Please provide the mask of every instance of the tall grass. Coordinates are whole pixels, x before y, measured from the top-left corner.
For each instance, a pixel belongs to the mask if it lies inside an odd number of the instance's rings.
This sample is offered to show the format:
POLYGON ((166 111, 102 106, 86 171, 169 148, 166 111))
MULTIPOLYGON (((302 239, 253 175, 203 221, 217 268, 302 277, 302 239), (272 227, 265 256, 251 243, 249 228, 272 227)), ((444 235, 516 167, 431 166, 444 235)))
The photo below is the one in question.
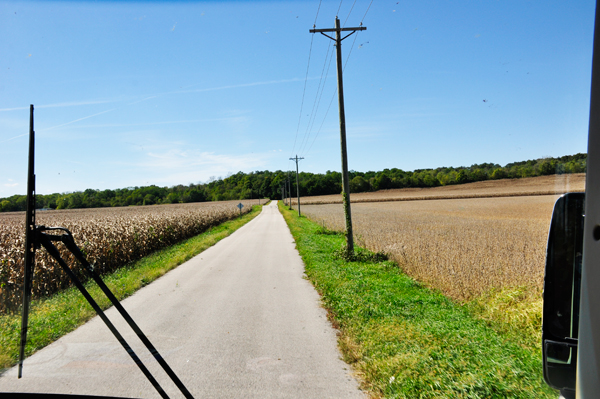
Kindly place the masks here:
MULTIPOLYGON (((307 276, 321 295, 331 321, 339 330, 338 342, 344 357, 362 381, 361 386, 375 398, 554 398, 558 394, 543 382, 541 352, 520 339, 520 329, 506 326, 475 308, 474 302, 464 305, 451 300, 436 290, 431 290, 403 273, 396 263, 384 260, 376 254, 358 256, 356 261, 348 261, 339 256, 339 249, 344 243, 344 234, 327 234, 321 223, 316 223, 280 207, 295 239, 297 247, 305 263, 307 276)), ((511 306, 509 293, 501 292, 494 296, 499 311, 511 306)), ((518 303, 518 291, 511 294, 518 303)))

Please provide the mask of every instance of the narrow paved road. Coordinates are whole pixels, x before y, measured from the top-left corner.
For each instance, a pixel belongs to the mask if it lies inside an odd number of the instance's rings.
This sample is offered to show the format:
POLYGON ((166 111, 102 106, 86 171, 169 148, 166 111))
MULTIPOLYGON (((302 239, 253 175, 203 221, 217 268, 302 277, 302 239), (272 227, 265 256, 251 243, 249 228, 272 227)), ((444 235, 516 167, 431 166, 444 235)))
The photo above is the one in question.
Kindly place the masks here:
MULTIPOLYGON (((197 398, 363 398, 347 365, 339 359, 335 333, 326 318, 326 313, 319 305, 319 297, 307 280, 303 279, 303 264, 295 248, 292 236, 276 206, 273 202, 255 219, 213 247, 154 282, 123 302, 126 309, 191 392, 197 398)), ((98 317, 27 359, 24 364, 24 377, 18 380, 15 367, 0 376, 0 391, 68 393, 152 398, 160 396, 98 317)), ((119 315, 112 308, 107 314, 171 397, 183 397, 119 315)))

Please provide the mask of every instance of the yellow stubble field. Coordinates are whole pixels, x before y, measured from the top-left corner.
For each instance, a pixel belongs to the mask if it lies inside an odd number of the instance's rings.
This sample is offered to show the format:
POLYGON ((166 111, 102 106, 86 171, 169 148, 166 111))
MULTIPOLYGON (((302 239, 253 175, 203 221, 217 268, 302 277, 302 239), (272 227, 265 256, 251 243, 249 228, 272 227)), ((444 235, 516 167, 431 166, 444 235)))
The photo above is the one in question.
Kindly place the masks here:
MULTIPOLYGON (((549 195, 560 194, 571 191, 584 191, 585 183, 585 173, 554 175, 514 179, 489 180, 456 185, 451 185, 428 188, 409 188, 382 190, 373 192, 351 193, 351 199, 353 203, 368 202, 411 201, 418 200, 484 198, 509 197, 536 195, 549 195)), ((301 204, 321 204, 342 203, 341 194, 331 195, 301 197, 301 204)), ((296 204, 296 198, 292 197, 292 203, 296 204)))
MULTIPOLYGON (((459 301, 467 301, 495 289, 521 287, 534 294, 541 293, 543 278, 547 235, 553 206, 558 194, 509 197, 431 200, 391 202, 357 203, 352 205, 352 215, 355 239, 360 244, 374 251, 385 251, 409 275, 459 301)), ((344 230, 344 216, 341 204, 303 205, 302 210, 305 215, 330 229, 344 230)))

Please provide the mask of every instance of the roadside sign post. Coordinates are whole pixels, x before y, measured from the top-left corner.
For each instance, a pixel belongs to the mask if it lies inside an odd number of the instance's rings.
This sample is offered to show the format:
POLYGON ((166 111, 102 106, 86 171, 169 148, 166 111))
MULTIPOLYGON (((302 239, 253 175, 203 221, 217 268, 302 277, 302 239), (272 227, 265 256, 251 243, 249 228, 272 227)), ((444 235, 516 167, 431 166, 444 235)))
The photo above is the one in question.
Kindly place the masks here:
POLYGON ((236 206, 239 208, 240 212, 240 216, 241 218, 241 214, 242 208, 245 206, 241 203, 240 203, 236 206))

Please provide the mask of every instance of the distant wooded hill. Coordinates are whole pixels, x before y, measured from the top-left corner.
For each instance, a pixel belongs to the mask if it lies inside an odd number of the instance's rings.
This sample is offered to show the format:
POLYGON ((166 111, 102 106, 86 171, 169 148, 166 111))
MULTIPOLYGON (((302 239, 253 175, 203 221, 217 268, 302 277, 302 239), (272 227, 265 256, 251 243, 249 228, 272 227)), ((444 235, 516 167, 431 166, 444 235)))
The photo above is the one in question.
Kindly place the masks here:
MULTIPOLYGON (((82 192, 58 193, 36 196, 37 208, 62 209, 107 207, 212 201, 260 198, 281 198, 281 187, 288 178, 288 172, 274 171, 259 171, 248 173, 239 172, 226 178, 200 184, 180 185, 169 187, 148 186, 101 190, 89 189, 82 192)), ((580 154, 510 163, 504 166, 490 163, 476 164, 469 167, 446 167, 405 171, 396 168, 375 172, 364 172, 350 171, 350 184, 351 192, 377 191, 383 189, 413 187, 432 187, 495 179, 531 177, 545 175, 586 172, 587 154, 580 154)), ((324 175, 304 172, 299 173, 300 196, 313 196, 341 193, 341 172, 327 171, 324 175)), ((0 212, 24 211, 26 207, 26 195, 15 195, 7 198, 0 198, 0 212)), ((289 177, 292 181, 292 196, 296 196, 295 172, 289 172, 289 177)))

